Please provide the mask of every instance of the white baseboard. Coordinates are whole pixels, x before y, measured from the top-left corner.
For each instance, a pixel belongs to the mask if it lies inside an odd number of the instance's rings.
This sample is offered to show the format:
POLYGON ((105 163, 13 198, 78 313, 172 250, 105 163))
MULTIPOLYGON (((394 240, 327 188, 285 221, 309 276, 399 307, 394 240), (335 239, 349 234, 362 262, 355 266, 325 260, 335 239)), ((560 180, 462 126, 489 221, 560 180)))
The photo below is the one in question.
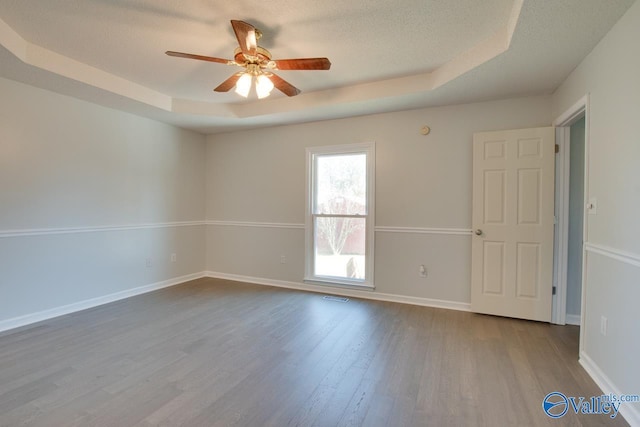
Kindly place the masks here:
POLYGON ((462 311, 470 311, 470 304, 466 303, 451 301, 418 297, 405 296, 375 292, 364 290, 347 289, 343 287, 338 287, 318 285, 296 282, 254 277, 241 275, 208 271, 204 274, 209 277, 269 286, 328 294, 367 299, 400 303, 462 311))
MULTIPOLYGON (((603 392, 603 394, 611 394, 618 395, 622 394, 618 388, 613 383, 591 358, 583 351, 580 354, 579 362, 603 392)), ((630 426, 640 427, 640 405, 637 403, 622 403, 619 414, 623 416, 630 426)), ((637 393, 637 390, 628 390, 626 394, 637 393)))
POLYGON ((202 272, 178 277, 110 294, 42 311, 4 320, 0 320, 0 332, 28 325, 34 323, 68 314, 116 301, 138 295, 183 283, 187 281, 205 277, 205 273, 202 272))
POLYGON ((581 324, 581 317, 580 315, 570 314, 566 314, 565 321, 566 324, 571 325, 575 325, 580 326, 581 324))
POLYGON ((458 302, 434 299, 406 296, 317 285, 269 279, 207 271, 178 277, 86 300, 42 311, 0 321, 0 332, 6 331, 64 315, 80 311, 123 299, 161 289, 204 277, 210 277, 270 286, 322 293, 376 300, 464 311, 470 311, 470 304, 458 302))

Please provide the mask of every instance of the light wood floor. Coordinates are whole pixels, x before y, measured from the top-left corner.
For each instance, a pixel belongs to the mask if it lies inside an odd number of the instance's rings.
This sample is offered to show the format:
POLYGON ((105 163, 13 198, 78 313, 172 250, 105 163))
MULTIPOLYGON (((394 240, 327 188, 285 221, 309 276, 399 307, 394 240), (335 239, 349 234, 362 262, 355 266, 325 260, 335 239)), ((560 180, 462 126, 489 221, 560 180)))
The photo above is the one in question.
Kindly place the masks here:
POLYGON ((568 414, 560 420, 549 420, 540 407, 543 396, 557 390, 571 396, 589 396, 602 394, 577 362, 579 329, 437 309, 353 299, 346 303, 323 300, 321 295, 210 279, 202 279, 0 334, 0 426, 8 426, 256 426, 431 426, 626 425, 620 414, 614 421, 604 416, 568 414))

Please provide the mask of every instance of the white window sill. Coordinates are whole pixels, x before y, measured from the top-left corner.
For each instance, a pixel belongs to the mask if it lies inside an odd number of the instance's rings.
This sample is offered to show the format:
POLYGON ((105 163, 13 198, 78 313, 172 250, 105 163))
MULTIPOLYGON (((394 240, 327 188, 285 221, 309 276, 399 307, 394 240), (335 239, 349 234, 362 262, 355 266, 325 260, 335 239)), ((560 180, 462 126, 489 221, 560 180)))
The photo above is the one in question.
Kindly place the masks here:
POLYGON ((335 280, 330 278, 305 278, 304 283, 329 287, 334 287, 346 289, 353 289, 365 291, 374 291, 376 287, 371 284, 364 282, 360 282, 335 280))

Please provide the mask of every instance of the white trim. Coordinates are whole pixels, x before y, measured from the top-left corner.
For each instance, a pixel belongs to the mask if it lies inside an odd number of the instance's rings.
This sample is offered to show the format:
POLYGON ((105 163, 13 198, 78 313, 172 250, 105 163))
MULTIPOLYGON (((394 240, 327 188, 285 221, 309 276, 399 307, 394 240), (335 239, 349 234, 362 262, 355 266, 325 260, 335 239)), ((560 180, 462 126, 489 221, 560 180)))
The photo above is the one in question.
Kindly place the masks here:
POLYGON ((206 271, 206 277, 270 286, 326 294, 330 293, 336 295, 373 300, 399 303, 454 310, 470 312, 470 304, 460 302, 409 296, 382 293, 363 290, 347 289, 340 287, 331 287, 330 292, 327 286, 314 285, 296 282, 254 277, 241 275, 210 271, 206 271))
MULTIPOLYGON (((586 203, 590 196, 590 183, 589 179, 590 173, 590 120, 591 116, 590 109, 590 95, 588 94, 577 102, 584 103, 585 128, 584 145, 584 162, 583 185, 583 207, 586 207, 586 203)), ((583 244, 582 259, 581 301, 581 316, 583 320, 583 325, 587 312, 587 253, 583 244)), ((589 216, 585 208, 583 211, 583 242, 589 242, 589 216)), ((586 327, 581 327, 580 332, 579 351, 586 349, 586 327)))
POLYGON ((552 300, 552 323, 562 325, 566 324, 566 303, 568 270, 569 208, 570 168, 570 127, 557 127, 556 132, 556 143, 561 149, 556 156, 555 179, 555 216, 556 220, 554 238, 554 285, 556 289, 556 293, 552 300))
POLYGON ((581 118, 587 112, 589 103, 589 94, 586 94, 576 102, 562 114, 554 120, 552 125, 558 127, 565 127, 570 126, 581 118))
POLYGON ((374 291, 375 287, 370 285, 364 284, 360 281, 354 281, 346 280, 339 278, 328 278, 324 280, 320 277, 315 278, 304 278, 304 283, 306 284, 322 286, 327 287, 338 287, 348 289, 357 289, 367 291, 374 291))
POLYGON ((366 152, 376 145, 374 142, 365 142, 361 143, 355 143, 332 145, 309 147, 306 148, 307 153, 311 152, 314 154, 324 155, 333 154, 356 154, 366 152))
MULTIPOLYGON (((589 375, 600 388, 604 394, 611 394, 618 395, 622 394, 618 388, 614 384, 591 358, 583 351, 581 351, 579 361, 581 365, 589 375)), ((640 426, 640 409, 638 404, 624 403, 620 407, 619 414, 623 416, 626 421, 632 426, 640 426)), ((625 392, 626 394, 638 392, 636 390, 630 390, 625 392)))
POLYGON ((577 314, 565 314, 565 324, 572 325, 580 326, 581 324, 581 315, 577 314))
POLYGON ((599 254, 633 266, 640 267, 640 254, 637 254, 620 250, 606 246, 588 242, 585 242, 585 250, 589 252, 599 254))
MULTIPOLYGON (((435 227, 413 227, 391 226, 375 226, 373 231, 378 232, 398 233, 421 234, 457 235, 472 235, 472 229, 462 228, 445 227, 441 228, 435 227)), ((305 229, 305 224, 299 223, 285 223, 238 221, 212 220, 207 220, 205 225, 216 226, 254 227, 261 228, 271 228, 294 229, 305 229)))
POLYGON ((251 227, 268 228, 300 229, 304 229, 306 225, 295 223, 282 223, 260 222, 236 221, 210 220, 206 221, 206 225, 219 226, 251 227))
POLYGON ((0 332, 20 327, 91 308, 138 295, 154 291, 200 278, 205 277, 205 273, 201 272, 182 276, 114 293, 77 302, 62 306, 49 309, 42 311, 0 321, 0 332))
POLYGON ((196 226, 205 225, 206 221, 184 221, 180 222, 151 223, 141 224, 113 225, 90 227, 49 228, 34 229, 0 230, 0 238, 4 238, 49 235, 70 234, 81 233, 87 233, 111 231, 120 231, 144 229, 196 226))
POLYGON ((410 227, 379 226, 375 226, 375 231, 378 232, 402 233, 421 234, 430 234, 453 235, 472 235, 472 229, 452 228, 432 228, 410 227))

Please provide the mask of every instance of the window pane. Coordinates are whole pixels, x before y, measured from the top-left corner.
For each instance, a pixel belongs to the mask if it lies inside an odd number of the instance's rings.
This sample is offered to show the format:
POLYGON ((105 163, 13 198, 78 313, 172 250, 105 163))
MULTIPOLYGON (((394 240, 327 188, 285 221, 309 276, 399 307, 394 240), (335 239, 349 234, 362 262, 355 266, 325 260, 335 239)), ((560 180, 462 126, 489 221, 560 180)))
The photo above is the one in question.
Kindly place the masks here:
POLYGON ((315 276, 328 276, 360 280, 364 280, 365 275, 366 219, 362 218, 319 217, 315 219, 315 276))
POLYGON ((316 196, 314 206, 315 214, 342 214, 353 215, 358 214, 363 215, 367 213, 366 206, 366 154, 347 154, 345 155, 328 155, 316 157, 316 196))

